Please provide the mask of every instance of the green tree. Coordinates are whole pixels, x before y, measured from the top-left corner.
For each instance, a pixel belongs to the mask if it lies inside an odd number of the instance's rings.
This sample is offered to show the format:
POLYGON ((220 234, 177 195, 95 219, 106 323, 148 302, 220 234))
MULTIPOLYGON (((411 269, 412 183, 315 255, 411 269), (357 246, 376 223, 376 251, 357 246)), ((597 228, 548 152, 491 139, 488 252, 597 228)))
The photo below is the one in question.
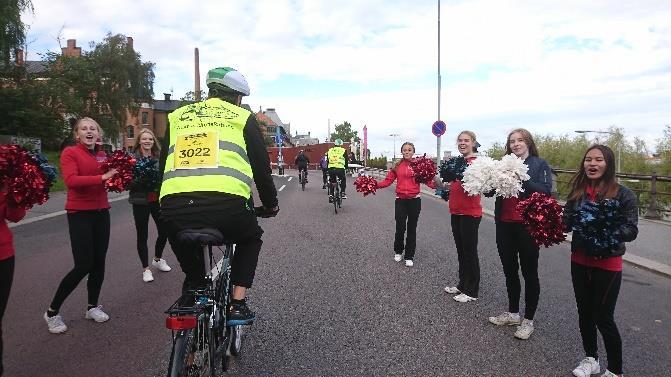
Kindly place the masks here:
POLYGON ((501 159, 505 153, 505 145, 504 145, 500 142, 496 142, 492 144, 492 146, 488 149, 483 151, 483 154, 490 157, 494 159, 501 159))
POLYGON ((33 12, 33 6, 31 0, 0 0, 0 71, 5 71, 12 66, 11 61, 17 49, 21 49, 21 46, 25 43, 26 31, 26 26, 21 20, 21 14, 25 11, 33 12))
POLYGON ((120 34, 113 35, 109 33, 102 42, 89 44, 93 50, 83 53, 82 57, 69 57, 51 53, 47 54, 49 77, 46 84, 53 96, 50 105, 63 113, 79 117, 88 116, 94 118, 103 128, 107 136, 115 140, 126 123, 127 111, 136 115, 140 102, 153 102, 154 63, 142 61, 140 55, 127 42, 127 38, 120 34))
MULTIPOLYGON (((180 99, 183 105, 196 102, 196 95, 195 91, 189 91, 181 98, 180 99)), ((207 93, 207 92, 202 90, 200 92, 200 96, 202 102, 208 98, 207 93)))
POLYGON ((355 142, 360 142, 360 138, 358 136, 358 131, 352 129, 352 125, 346 121, 341 124, 335 125, 335 132, 331 133, 330 137, 332 141, 339 138, 344 142, 350 142, 352 139, 355 142))
POLYGON ((663 137, 657 141, 656 152, 660 157, 662 161, 658 169, 658 173, 666 175, 671 175, 671 125, 666 125, 663 133, 663 137))

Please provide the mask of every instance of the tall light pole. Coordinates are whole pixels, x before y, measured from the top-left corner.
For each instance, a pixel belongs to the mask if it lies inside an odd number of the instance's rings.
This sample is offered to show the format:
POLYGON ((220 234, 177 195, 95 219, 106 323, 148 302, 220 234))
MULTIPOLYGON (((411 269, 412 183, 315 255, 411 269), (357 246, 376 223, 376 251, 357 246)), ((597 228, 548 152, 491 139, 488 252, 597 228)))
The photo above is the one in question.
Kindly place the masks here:
MULTIPOLYGON (((592 133, 603 134, 616 135, 616 132, 610 131, 588 130, 575 130, 574 132, 582 134, 592 133)), ((617 140, 617 146, 616 144, 617 154, 617 167, 616 172, 621 172, 621 140, 617 140)), ((597 138, 597 142, 598 144, 598 140, 597 138)))
POLYGON ((396 146, 395 148, 396 137, 400 136, 399 135, 399 134, 394 133, 389 135, 389 136, 393 137, 394 142, 393 143, 394 146, 393 151, 393 161, 395 160, 396 146))
MULTIPOLYGON (((441 94, 441 85, 440 62, 440 55, 441 57, 440 48, 440 0, 438 0, 438 39, 437 37, 438 45, 438 57, 437 62, 438 72, 437 76, 438 82, 437 105, 437 120, 441 120, 440 114, 441 94)), ((437 136, 437 147, 436 162, 438 165, 441 158, 441 136, 437 136)))

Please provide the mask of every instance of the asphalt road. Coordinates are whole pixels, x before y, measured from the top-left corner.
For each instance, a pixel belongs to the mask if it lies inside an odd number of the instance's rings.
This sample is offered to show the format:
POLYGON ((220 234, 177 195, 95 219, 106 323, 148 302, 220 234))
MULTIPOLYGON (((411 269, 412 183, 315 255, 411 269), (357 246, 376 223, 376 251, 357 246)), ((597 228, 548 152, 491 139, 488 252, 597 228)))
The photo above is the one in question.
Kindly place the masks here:
MULTIPOLYGON (((246 337, 242 357, 232 361, 231 376, 567 376, 583 355, 570 277, 569 250, 566 244, 543 250, 540 261, 541 298, 535 321, 536 331, 528 342, 513 338, 514 327, 499 328, 487 323, 487 316, 498 314, 507 308, 504 280, 495 246, 493 220, 485 216, 480 227, 481 292, 478 302, 459 304, 441 290, 447 284, 456 284, 457 267, 446 202, 426 196, 422 200, 415 267, 409 268, 393 261, 393 186, 365 199, 353 190, 349 176, 349 196, 339 214, 334 214, 316 173, 311 172, 312 180, 303 193, 295 178, 275 177, 276 187, 286 186, 280 193, 281 212, 275 219, 260 219, 264 232, 264 245, 249 302, 259 318, 246 337)), ((111 239, 101 303, 112 319, 102 325, 83 319, 86 297, 84 281, 64 304, 61 313, 70 329, 64 335, 49 334, 42 316, 61 278, 73 266, 65 215, 13 228, 17 253, 15 281, 3 325, 4 332, 6 376, 165 376, 171 333, 164 328, 164 310, 177 298, 183 276, 169 247, 164 254, 174 271, 168 273, 154 272, 155 281, 148 284, 141 281, 141 266, 135 250, 135 236, 130 207, 125 201, 113 202, 111 239)), ((671 376, 671 279, 625 265, 623 283, 615 315, 624 341, 624 367, 627 376, 671 376)), ((602 369, 606 358, 601 344, 602 369)))

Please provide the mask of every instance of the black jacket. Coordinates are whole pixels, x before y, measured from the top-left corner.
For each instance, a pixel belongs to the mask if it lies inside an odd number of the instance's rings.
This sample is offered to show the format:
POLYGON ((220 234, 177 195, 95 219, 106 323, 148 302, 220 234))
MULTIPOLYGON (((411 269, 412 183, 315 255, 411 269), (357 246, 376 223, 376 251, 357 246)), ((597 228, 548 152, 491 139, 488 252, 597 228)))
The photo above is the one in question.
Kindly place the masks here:
MULTIPOLYGON (((247 153, 253 174, 253 178, 262 204, 267 208, 274 208, 278 205, 277 194, 272 175, 268 153, 259 127, 255 116, 251 114, 247 120, 243 132, 247 153)), ((160 203, 162 215, 178 216, 183 214, 198 213, 204 208, 215 210, 225 210, 233 206, 245 205, 244 199, 236 195, 216 192, 198 192, 193 192, 170 195, 163 198, 160 203)), ((159 167, 161 174, 165 171, 165 167, 170 139, 170 124, 166 128, 166 133, 163 140, 159 167)))
MULTIPOLYGON (((620 256, 624 254, 626 249, 625 242, 630 242, 636 239, 638 232, 638 206, 637 199, 631 190, 619 184, 618 193, 614 199, 618 200, 620 207, 625 218, 624 222, 620 226, 620 237, 618 245, 613 249, 608 257, 620 256)), ((572 221, 573 216, 584 197, 580 200, 568 201, 564 207, 563 222, 565 231, 570 232, 573 226, 572 221)), ((571 243, 571 251, 579 250, 585 250, 582 241, 577 234, 574 233, 571 243)))
MULTIPOLYGON (((550 194, 552 190, 552 172, 547 162, 539 157, 533 156, 529 156, 523 161, 528 167, 528 174, 531 178, 521 184, 524 191, 519 194, 520 201, 521 200, 528 198, 535 192, 550 194)), ((501 214, 500 214, 503 197, 497 197, 495 204, 495 219, 497 222, 501 214)))
POLYGON ((310 162, 308 158, 305 154, 298 154, 295 160, 295 164, 301 167, 306 167, 310 162))

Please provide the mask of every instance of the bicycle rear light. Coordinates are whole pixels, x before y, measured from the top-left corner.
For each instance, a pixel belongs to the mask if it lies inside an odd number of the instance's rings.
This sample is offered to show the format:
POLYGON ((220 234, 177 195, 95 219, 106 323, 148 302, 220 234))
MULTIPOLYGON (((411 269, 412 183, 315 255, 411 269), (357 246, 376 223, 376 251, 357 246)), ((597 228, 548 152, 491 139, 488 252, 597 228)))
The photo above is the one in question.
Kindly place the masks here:
POLYGON ((196 316, 170 316, 166 318, 166 328, 173 330, 182 330, 196 328, 197 320, 196 316))

